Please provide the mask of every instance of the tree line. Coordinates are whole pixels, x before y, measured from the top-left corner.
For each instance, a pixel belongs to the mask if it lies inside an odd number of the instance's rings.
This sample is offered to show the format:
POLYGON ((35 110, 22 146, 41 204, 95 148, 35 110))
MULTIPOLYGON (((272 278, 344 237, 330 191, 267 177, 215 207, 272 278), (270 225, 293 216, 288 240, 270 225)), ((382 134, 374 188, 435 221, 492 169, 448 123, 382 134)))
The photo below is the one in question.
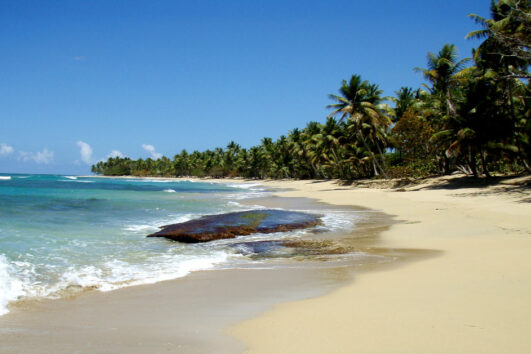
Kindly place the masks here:
POLYGON ((268 178, 329 178, 352 179, 377 176, 390 177, 448 174, 458 170, 474 176, 502 173, 529 172, 531 149, 530 141, 531 125, 529 67, 530 63, 531 17, 528 0, 500 0, 491 2, 491 18, 483 18, 474 14, 468 16, 482 27, 466 37, 481 39, 481 44, 472 51, 472 58, 460 59, 455 45, 447 44, 436 53, 428 53, 426 67, 413 69, 424 76, 426 83, 420 88, 401 87, 393 97, 383 97, 379 86, 356 75, 342 82, 338 94, 331 94, 330 113, 325 123, 310 122, 302 129, 296 128, 275 140, 266 137, 257 145, 247 149, 232 141, 224 148, 189 152, 183 150, 171 159, 165 156, 155 160, 151 159, 110 158, 92 166, 92 172, 107 175, 227 177, 268 178))

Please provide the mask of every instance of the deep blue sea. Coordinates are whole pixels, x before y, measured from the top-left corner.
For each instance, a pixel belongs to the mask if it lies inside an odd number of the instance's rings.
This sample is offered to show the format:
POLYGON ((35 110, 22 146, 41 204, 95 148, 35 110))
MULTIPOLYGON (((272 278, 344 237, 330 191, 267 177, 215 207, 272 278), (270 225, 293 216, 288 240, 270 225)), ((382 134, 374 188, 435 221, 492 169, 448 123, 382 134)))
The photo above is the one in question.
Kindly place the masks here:
MULTIPOLYGON (((49 175, 0 174, 0 315, 8 312, 8 304, 21 299, 45 297, 57 298, 88 288, 107 291, 127 286, 151 283, 185 276, 192 271, 223 267, 250 261, 227 245, 228 240, 204 244, 182 244, 158 238, 145 238, 147 234, 157 231, 159 226, 189 220, 200 216, 250 208, 239 203, 242 199, 264 195, 266 191, 256 184, 230 184, 168 180, 164 179, 108 178, 49 175)), ((325 216, 325 223, 328 228, 352 226, 351 216, 336 214, 325 216)))

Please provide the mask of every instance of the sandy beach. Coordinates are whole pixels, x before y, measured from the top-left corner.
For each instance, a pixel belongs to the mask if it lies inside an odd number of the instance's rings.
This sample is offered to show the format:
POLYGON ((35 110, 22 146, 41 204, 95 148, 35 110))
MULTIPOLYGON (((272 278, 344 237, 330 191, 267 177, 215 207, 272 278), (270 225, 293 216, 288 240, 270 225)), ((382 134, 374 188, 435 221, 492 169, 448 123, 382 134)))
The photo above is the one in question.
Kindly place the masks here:
POLYGON ((179 1, 171 0, 87 1, 0 1, 1 32, 0 129, 0 354, 121 354, 168 353, 191 354, 531 354, 531 6, 531 0, 421 1, 179 1))
POLYGON ((301 181, 264 183, 270 186, 292 187, 292 191, 279 193, 283 196, 306 196, 332 204, 359 205, 389 213, 404 222, 395 225, 381 235, 378 246, 393 248, 417 248, 443 251, 439 256, 373 272, 359 274, 352 283, 323 297, 279 305, 261 316, 231 327, 229 333, 244 341, 250 353, 517 353, 531 353, 531 220, 530 189, 524 185, 529 178, 507 180, 499 184, 473 183, 464 178, 446 177, 403 188, 379 189, 363 184, 356 187, 340 186, 332 182, 315 182, 301 181))
MULTIPOLYGON (((525 353, 531 352, 531 260, 531 215, 529 177, 505 179, 491 183, 455 176, 427 180, 404 185, 400 182, 362 181, 350 186, 334 181, 260 181, 289 205, 290 198, 306 197, 329 204, 345 206, 360 206, 392 215, 393 224, 371 228, 379 234, 369 239, 367 247, 379 252, 411 254, 396 262, 359 270, 342 267, 331 270, 308 267, 298 269, 268 270, 239 269, 197 272, 181 279, 121 289, 107 293, 90 292, 67 299, 17 305, 11 313, 0 318, 0 352, 171 352, 194 353, 222 352, 279 353, 525 353)), ((213 182, 238 182, 225 179, 213 182)))

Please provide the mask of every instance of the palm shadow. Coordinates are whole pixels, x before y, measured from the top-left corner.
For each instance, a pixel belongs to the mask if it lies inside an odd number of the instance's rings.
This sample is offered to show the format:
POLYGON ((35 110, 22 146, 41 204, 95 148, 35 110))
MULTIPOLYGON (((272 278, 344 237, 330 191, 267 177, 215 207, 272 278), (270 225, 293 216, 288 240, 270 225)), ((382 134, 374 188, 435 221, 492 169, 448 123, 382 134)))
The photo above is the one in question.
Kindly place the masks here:
POLYGON ((517 198, 519 202, 527 203, 531 202, 531 176, 505 176, 485 178, 476 178, 468 176, 462 176, 446 179, 440 179, 433 183, 415 188, 412 190, 452 190, 457 191, 465 189, 469 192, 452 194, 453 196, 462 197, 500 195, 511 196, 509 197, 517 198))

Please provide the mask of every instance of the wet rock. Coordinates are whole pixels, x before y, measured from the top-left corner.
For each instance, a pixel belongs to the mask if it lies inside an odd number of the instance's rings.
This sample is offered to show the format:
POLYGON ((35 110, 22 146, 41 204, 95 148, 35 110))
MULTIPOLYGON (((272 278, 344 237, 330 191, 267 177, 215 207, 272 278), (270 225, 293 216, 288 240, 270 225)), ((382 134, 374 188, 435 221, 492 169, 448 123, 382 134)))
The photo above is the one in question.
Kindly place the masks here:
POLYGON ((187 243, 191 243, 206 242, 221 239, 233 238, 237 236, 248 235, 256 233, 270 233, 287 231, 312 227, 321 224, 321 220, 319 215, 305 213, 292 211, 281 210, 265 209, 204 216, 198 219, 192 220, 186 222, 162 226, 161 231, 148 235, 148 237, 164 237, 176 241, 187 243))
POLYGON ((324 257, 347 254, 352 251, 346 247, 329 240, 312 240, 289 239, 285 240, 268 240, 260 241, 240 242, 230 245, 239 253, 248 256, 253 259, 283 258, 298 259, 314 258, 318 259, 324 257))

